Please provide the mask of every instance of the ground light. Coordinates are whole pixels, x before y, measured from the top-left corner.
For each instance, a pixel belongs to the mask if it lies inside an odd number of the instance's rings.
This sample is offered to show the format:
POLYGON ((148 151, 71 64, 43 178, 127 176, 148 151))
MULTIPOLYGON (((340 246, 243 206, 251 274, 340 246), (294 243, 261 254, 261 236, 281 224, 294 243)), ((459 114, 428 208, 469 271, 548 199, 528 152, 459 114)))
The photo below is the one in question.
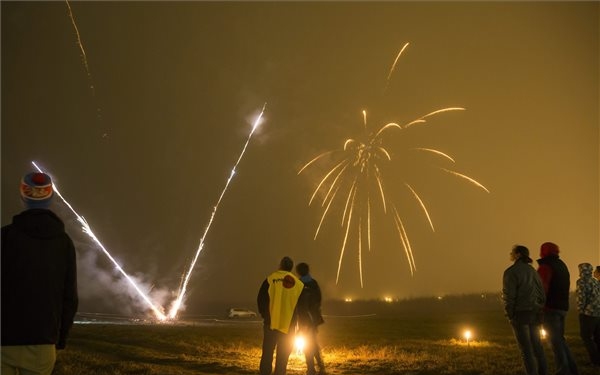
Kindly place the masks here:
POLYGON ((467 343, 468 348, 470 345, 470 341, 472 337, 472 333, 471 330, 467 330, 469 329, 465 330, 463 335, 467 343))
POLYGON ((540 335, 541 339, 545 339, 547 336, 547 332, 543 329, 545 328, 540 328, 540 335))
POLYGON ((305 338, 301 335, 296 335, 295 337, 294 344, 296 352, 297 355, 302 356, 305 345, 305 338))

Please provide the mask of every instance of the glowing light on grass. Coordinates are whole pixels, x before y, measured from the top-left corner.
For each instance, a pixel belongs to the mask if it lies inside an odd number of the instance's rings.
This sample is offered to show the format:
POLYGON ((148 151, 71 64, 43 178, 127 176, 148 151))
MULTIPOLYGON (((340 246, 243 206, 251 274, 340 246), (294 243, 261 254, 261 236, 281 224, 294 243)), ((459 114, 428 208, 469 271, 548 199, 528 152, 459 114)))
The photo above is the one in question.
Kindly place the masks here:
POLYGON ((299 335, 296 335, 294 341, 294 345, 296 352, 297 355, 302 355, 306 344, 305 338, 301 335, 297 334, 299 335))
POLYGON ((177 298, 173 303, 169 313, 169 318, 174 319, 177 315, 183 301, 191 275, 200 254, 204 246, 204 242, 207 235, 213 222, 213 220, 220 204, 228 188, 231 181, 236 173, 236 169, 243 157, 253 134, 259 125, 266 107, 266 102, 263 106, 261 111, 255 121, 239 156, 231 171, 230 175, 214 207, 208 223, 205 228, 204 232, 202 236, 194 257, 190 265, 188 270, 184 275, 183 279, 177 298))
POLYGON ((467 330, 464 331, 463 336, 465 339, 467 343, 467 346, 470 346, 470 342, 472 338, 472 331, 467 329, 467 330))
POLYGON ((384 301, 388 303, 394 302, 393 301, 392 297, 390 297, 386 296, 385 298, 384 296, 384 301))
MULTIPOLYGON (((63 197, 54 181, 53 186, 54 191, 74 214, 81 225, 83 232, 87 234, 100 248, 113 264, 118 271, 122 274, 142 299, 152 310, 157 318, 161 321, 165 320, 166 318, 162 311, 162 307, 159 309, 139 287, 135 282, 123 269, 111 255, 101 242, 99 240, 92 230, 90 226, 84 218, 78 214, 68 201, 63 197)), ((32 160, 32 165, 40 172, 44 173, 44 171, 32 160)))
POLYGON ((546 339, 547 335, 547 333, 544 328, 540 328, 540 335, 541 339, 546 339))
POLYGON ((343 300, 348 303, 349 303, 353 301, 353 299, 348 297, 343 300))
MULTIPOLYGON (((453 111, 465 111, 463 107, 447 107, 430 112, 404 124, 388 123, 374 130, 370 130, 367 121, 367 111, 362 111, 364 133, 357 139, 349 138, 344 141, 342 148, 321 153, 304 165, 298 172, 298 175, 310 166, 327 157, 332 160, 331 165, 324 167, 325 171, 309 199, 310 206, 320 192, 319 198, 322 213, 314 235, 316 239, 326 218, 330 212, 340 213, 340 219, 343 235, 337 267, 336 285, 339 281, 342 264, 347 246, 354 239, 358 252, 358 270, 361 289, 364 285, 362 260, 364 249, 371 250, 371 238, 372 218, 375 209, 380 209, 385 216, 390 212, 401 244, 406 256, 411 276, 416 272, 416 263, 408 235, 398 209, 394 203, 388 200, 382 170, 383 165, 392 161, 392 154, 383 144, 385 135, 391 130, 404 131, 413 126, 427 123, 430 117, 453 111)), ((405 183, 406 188, 418 203, 426 218, 431 229, 435 231, 431 217, 424 201, 411 185, 405 183)), ((487 188, 472 178, 456 171, 444 168, 439 169, 466 180, 489 193, 487 188)), ((436 154, 455 164, 452 157, 441 151, 429 148, 415 148, 416 150, 436 154)), ((407 42, 399 52, 388 74, 387 83, 389 83, 399 58, 408 46, 407 42)))

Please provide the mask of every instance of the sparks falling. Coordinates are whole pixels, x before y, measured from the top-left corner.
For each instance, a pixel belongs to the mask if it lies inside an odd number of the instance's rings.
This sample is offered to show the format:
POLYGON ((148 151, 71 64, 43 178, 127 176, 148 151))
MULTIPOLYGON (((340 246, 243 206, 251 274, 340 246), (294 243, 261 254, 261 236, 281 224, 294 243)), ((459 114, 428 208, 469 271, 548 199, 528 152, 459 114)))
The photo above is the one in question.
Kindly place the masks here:
POLYGON ((173 303, 169 313, 169 319, 175 319, 185 296, 190 277, 199 256, 204 246, 204 242, 219 206, 236 172, 236 168, 242 159, 253 134, 259 125, 266 107, 266 102, 263 106, 261 111, 255 121, 239 156, 231 171, 230 175, 213 209, 208 223, 200 240, 200 242, 194 257, 188 269, 183 278, 177 298, 173 303))
MULTIPOLYGON (((54 191, 61 199, 64 203, 73 213, 82 226, 82 231, 85 233, 95 242, 114 265, 117 270, 121 273, 136 291, 142 299, 151 309, 158 320, 162 321, 166 319, 166 317, 161 310, 149 298, 138 286, 135 282, 123 269, 111 255, 101 242, 99 240, 92 230, 90 226, 82 216, 78 214, 68 201, 63 197, 54 181, 53 186, 54 191)), ((32 165, 40 172, 45 173, 33 160, 32 165)))
MULTIPOLYGON (((403 131, 415 125, 426 124, 430 117, 452 111, 465 111, 463 107, 449 107, 433 111, 405 124, 389 123, 374 131, 369 130, 366 111, 362 110, 364 129, 361 139, 345 139, 342 148, 325 152, 317 156, 303 166, 298 173, 302 173, 305 169, 326 157, 333 161, 319 181, 310 198, 309 205, 319 196, 322 213, 314 235, 316 239, 326 218, 336 204, 341 214, 339 219, 344 233, 337 267, 336 284, 338 283, 343 259, 349 243, 354 239, 358 249, 358 268, 361 287, 363 287, 363 268, 362 264, 363 248, 371 249, 371 232, 374 209, 379 209, 385 214, 391 213, 395 227, 406 256, 411 275, 417 270, 412 248, 397 206, 387 198, 382 169, 382 164, 392 162, 391 154, 383 143, 385 135, 393 129, 403 131)), ((432 231, 434 231, 433 221, 423 200, 410 184, 405 183, 406 188, 418 203, 425 215, 432 231)), ((472 178, 461 173, 444 168, 439 168, 449 173, 466 180, 489 193, 487 188, 472 178)), ((439 150, 427 148, 416 148, 415 150, 432 153, 455 163, 452 157, 439 150)), ((407 47, 407 42, 398 54, 388 74, 386 89, 399 58, 407 47)))
POLYGON ((95 85, 94 87, 92 76, 90 71, 86 53, 82 42, 79 30, 77 25, 71 8, 68 0, 65 0, 68 9, 68 13, 75 32, 77 39, 77 43, 81 52, 82 61, 87 74, 88 78, 90 82, 90 87, 94 96, 95 94, 95 85))

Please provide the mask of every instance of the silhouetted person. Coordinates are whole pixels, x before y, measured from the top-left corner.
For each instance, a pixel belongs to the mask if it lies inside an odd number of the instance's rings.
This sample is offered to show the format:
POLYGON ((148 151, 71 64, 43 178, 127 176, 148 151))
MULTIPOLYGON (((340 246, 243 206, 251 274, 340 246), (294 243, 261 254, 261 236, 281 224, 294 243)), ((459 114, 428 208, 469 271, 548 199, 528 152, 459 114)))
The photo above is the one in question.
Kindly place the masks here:
POLYGON ((540 336, 542 311, 545 301, 545 295, 541 279, 535 269, 531 266, 532 260, 529 256, 529 250, 525 246, 515 245, 510 254, 510 260, 515 263, 506 269, 503 275, 503 291, 502 295, 504 304, 505 314, 509 320, 520 351, 527 375, 547 375, 547 364, 540 336))
POLYGON ((260 366, 260 375, 270 375, 273 367, 273 355, 276 349, 275 368, 273 375, 282 375, 286 374, 287 363, 293 347, 296 306, 304 285, 291 271, 294 265, 292 259, 286 256, 280 262, 279 269, 268 276, 261 285, 257 298, 258 309, 264 321, 262 351, 260 366))
POLYGON ((555 374, 566 375, 571 374, 578 375, 578 370, 572 354, 568 346, 564 336, 565 324, 565 319, 569 306, 570 275, 567 266, 559 257, 559 247, 555 244, 551 242, 547 242, 541 245, 540 252, 541 259, 537 261, 539 265, 538 270, 546 295, 546 301, 544 309, 544 326, 550 341, 554 357, 557 372, 555 374))
POLYGON ((600 282, 592 276, 593 266, 588 263, 581 263, 578 267, 580 276, 576 284, 577 308, 579 313, 580 335, 589 356, 590 361, 593 365, 600 366, 600 348, 594 340, 600 333, 600 282))
POLYGON ((296 272, 303 283, 304 287, 297 306, 298 320, 298 325, 305 338, 306 342, 304 350, 307 367, 307 375, 316 375, 315 359, 319 368, 319 375, 325 374, 325 369, 317 339, 318 326, 324 323, 321 311, 321 290, 316 280, 312 278, 309 272, 309 265, 306 263, 299 263, 296 267, 296 272))
POLYGON ((29 173, 22 179, 20 191, 26 210, 13 217, 12 223, 1 228, 1 342, 2 346, 1 361, 1 371, 2 375, 25 374, 49 375, 53 370, 56 358, 56 350, 65 348, 68 333, 72 325, 78 304, 76 268, 76 255, 73 243, 65 231, 63 222, 49 209, 53 194, 52 182, 49 176, 43 173, 29 173))

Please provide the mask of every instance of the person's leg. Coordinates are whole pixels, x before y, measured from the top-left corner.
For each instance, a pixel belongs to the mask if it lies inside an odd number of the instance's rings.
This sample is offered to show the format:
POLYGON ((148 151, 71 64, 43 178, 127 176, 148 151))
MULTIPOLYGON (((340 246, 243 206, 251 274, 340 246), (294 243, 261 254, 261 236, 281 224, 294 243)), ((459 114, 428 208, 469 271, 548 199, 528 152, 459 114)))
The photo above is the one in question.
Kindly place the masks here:
POLYGON ((538 371, 537 372, 538 375, 547 375, 548 373, 546 357, 545 355, 540 333, 541 329, 541 325, 539 322, 535 322, 529 326, 530 332, 530 337, 534 355, 536 359, 538 371))
POLYGON ((1 360, 1 370, 0 374, 7 375, 17 375, 17 368, 21 361, 22 346, 2 346, 0 354, 1 360))
POLYGON ((271 375, 273 363, 273 355, 275 350, 276 342, 276 332, 278 331, 271 330, 269 326, 264 325, 263 330, 263 335, 262 352, 259 369, 261 375, 271 375))
POLYGON ((598 349, 595 342, 593 337, 596 320, 594 317, 582 314, 579 314, 580 336, 587 351, 591 363, 600 363, 600 358, 598 353, 598 349))
POLYGON ((537 375, 537 366, 534 357, 534 353, 532 343, 530 337, 530 331, 531 313, 525 312, 518 312, 513 320, 511 320, 511 326, 521 354, 526 373, 529 375, 537 375))
POLYGON ((557 310, 547 310, 544 315, 544 327, 546 330, 550 343, 551 348, 553 352, 556 370, 556 375, 565 375, 569 374, 569 369, 567 357, 564 348, 565 347, 564 340, 564 320, 557 310))
POLYGON ((565 325, 565 320, 567 312, 565 311, 559 311, 561 318, 561 325, 563 349, 567 362, 568 369, 570 374, 575 375, 579 374, 577 366, 574 357, 571 352, 564 335, 565 325))
POLYGON ((325 367, 324 362, 322 358, 320 346, 318 342, 318 327, 314 327, 314 357, 318 366, 319 370, 318 374, 320 375, 324 375, 325 373, 325 367))
MULTIPOLYGON (((598 352, 599 358, 600 356, 600 317, 594 317, 593 330, 593 339, 597 349, 598 352)), ((599 359, 599 361, 593 364, 600 366, 600 358, 599 359)))
POLYGON ((19 370, 19 375, 51 375, 56 361, 56 352, 55 345, 32 345, 24 347, 24 361, 21 368, 19 370))
POLYGON ((277 343, 275 365, 274 375, 285 375, 286 373, 289 357, 293 348, 294 338, 294 332, 292 331, 287 334, 284 334, 278 331, 277 332, 277 343))
POLYGON ((315 364, 315 337, 314 330, 309 326, 304 333, 305 339, 306 341, 304 351, 307 368, 307 375, 316 375, 315 364))
POLYGON ((56 350, 54 345, 46 344, 48 345, 37 345, 5 346, 2 347, 2 374, 15 375, 13 374, 26 375, 49 375, 52 373, 56 359, 56 350))

